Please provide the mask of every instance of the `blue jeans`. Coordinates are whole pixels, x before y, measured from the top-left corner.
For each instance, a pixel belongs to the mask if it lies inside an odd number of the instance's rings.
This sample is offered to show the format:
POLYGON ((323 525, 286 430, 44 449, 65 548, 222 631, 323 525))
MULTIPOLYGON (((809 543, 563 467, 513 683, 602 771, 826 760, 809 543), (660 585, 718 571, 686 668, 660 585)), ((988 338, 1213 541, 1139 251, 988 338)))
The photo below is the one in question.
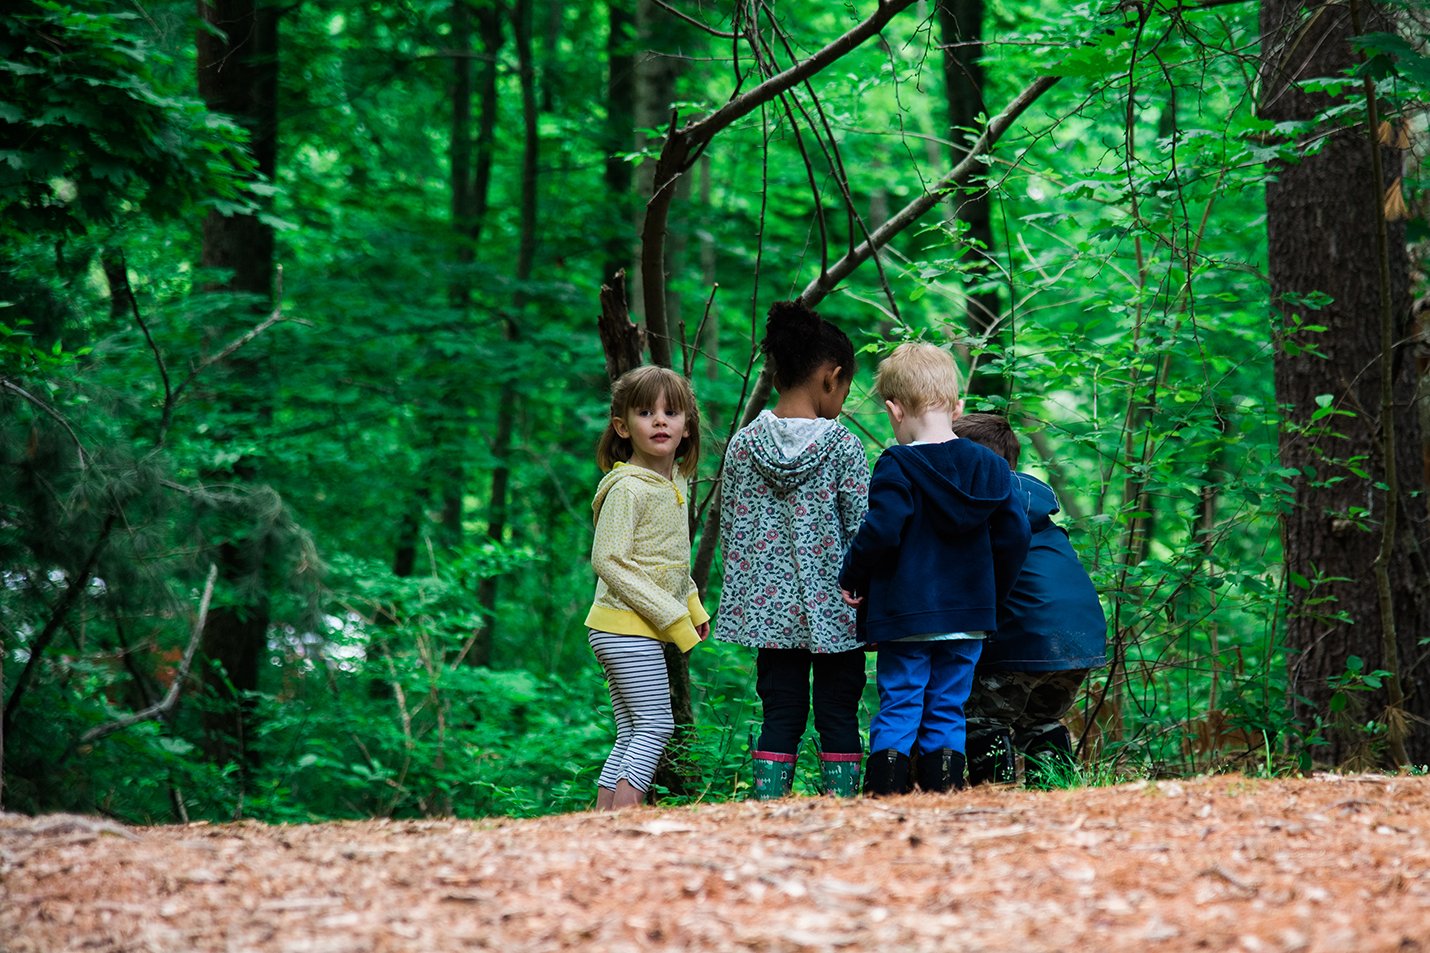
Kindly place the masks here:
POLYGON ((877 649, 877 686, 880 703, 878 712, 870 722, 870 751, 893 749, 903 754, 912 754, 915 744, 923 754, 946 748, 962 753, 966 751, 966 723, 964 709, 972 687, 975 667, 983 646, 983 639, 960 639, 940 641, 879 643, 877 649))

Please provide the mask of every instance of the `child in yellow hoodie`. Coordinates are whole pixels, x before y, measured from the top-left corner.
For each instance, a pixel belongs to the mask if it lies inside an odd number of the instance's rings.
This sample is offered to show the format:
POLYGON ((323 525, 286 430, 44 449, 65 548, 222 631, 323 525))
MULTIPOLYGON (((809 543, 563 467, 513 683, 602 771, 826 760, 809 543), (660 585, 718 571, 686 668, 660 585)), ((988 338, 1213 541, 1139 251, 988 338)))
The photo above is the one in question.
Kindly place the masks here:
POLYGON ((685 500, 687 477, 695 471, 699 453, 699 413, 689 381, 669 369, 645 365, 623 374, 613 386, 610 421, 597 447, 597 462, 606 475, 598 486, 593 505, 595 532, 591 559, 598 578, 594 601, 586 620, 590 644, 606 676, 618 735, 598 781, 597 810, 611 810, 642 803, 653 779, 657 763, 675 728, 662 643, 669 642, 686 652, 708 635, 709 621, 689 572, 690 541, 685 500))

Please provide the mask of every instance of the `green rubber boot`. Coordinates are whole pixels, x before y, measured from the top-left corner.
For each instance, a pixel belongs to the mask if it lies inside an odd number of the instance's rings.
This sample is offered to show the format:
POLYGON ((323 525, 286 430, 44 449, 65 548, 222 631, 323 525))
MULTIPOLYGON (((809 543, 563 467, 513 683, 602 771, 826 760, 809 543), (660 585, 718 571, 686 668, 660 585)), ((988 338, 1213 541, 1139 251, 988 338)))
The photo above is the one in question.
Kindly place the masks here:
POLYGON ((763 751, 753 751, 753 796, 755 800, 765 801, 781 798, 790 794, 794 778, 796 755, 787 753, 763 751))
POLYGON ((822 780, 822 793, 842 797, 854 797, 858 791, 860 775, 860 764, 862 756, 860 752, 844 753, 835 753, 821 752, 819 756, 822 780))

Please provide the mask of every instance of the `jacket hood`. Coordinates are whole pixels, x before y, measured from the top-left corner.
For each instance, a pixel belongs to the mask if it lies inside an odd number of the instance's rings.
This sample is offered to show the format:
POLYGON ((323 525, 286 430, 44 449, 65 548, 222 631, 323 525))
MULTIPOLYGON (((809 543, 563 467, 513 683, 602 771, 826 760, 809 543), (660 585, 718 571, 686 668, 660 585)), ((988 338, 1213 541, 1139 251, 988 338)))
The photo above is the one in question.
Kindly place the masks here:
POLYGON ((1014 480, 1014 493, 1018 496, 1026 511, 1029 520, 1031 532, 1036 533, 1050 525, 1052 516, 1060 511, 1060 505, 1052 488, 1035 477, 1021 472, 1015 472, 1013 476, 1014 480))
POLYGON ((1000 456, 969 439, 954 439, 943 443, 891 447, 886 453, 892 454, 907 478, 922 490, 927 505, 926 514, 932 518, 936 530, 944 535, 967 532, 986 522, 991 513, 1008 497, 1012 486, 1012 471, 1000 456))
POLYGON ((662 488, 674 493, 678 503, 684 505, 684 497, 680 484, 661 476, 653 471, 640 466, 618 462, 599 482, 592 503, 593 520, 598 517, 603 502, 613 487, 624 480, 633 479, 652 486, 662 488))
POLYGON ((812 478, 819 470, 823 462, 838 446, 843 428, 836 421, 822 418, 779 418, 766 409, 750 424, 751 456, 754 471, 776 491, 783 494, 791 492, 812 478))

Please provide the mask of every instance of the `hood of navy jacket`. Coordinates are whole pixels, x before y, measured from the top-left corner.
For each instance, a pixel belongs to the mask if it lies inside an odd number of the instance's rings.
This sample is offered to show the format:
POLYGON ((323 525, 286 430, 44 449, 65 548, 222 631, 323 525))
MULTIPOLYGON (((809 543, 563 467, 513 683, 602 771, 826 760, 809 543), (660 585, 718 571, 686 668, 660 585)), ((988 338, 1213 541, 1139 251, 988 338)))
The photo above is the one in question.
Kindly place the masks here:
POLYGON ((1037 478, 1023 472, 1013 472, 1013 478, 1015 495, 1023 505, 1027 513, 1031 532, 1036 534, 1052 525, 1051 517, 1060 511, 1060 505, 1052 488, 1037 478))
POLYGON ((994 452, 968 439, 953 439, 946 442, 897 446, 886 451, 899 466, 905 477, 922 491, 925 504, 924 514, 940 535, 962 534, 985 523, 993 511, 1008 498, 1011 486, 1012 472, 1005 461, 994 452))
POLYGON ((754 471, 778 493, 787 495, 812 478, 841 443, 843 429, 836 421, 822 418, 779 418, 767 409, 761 413, 749 428, 751 459, 754 471))

